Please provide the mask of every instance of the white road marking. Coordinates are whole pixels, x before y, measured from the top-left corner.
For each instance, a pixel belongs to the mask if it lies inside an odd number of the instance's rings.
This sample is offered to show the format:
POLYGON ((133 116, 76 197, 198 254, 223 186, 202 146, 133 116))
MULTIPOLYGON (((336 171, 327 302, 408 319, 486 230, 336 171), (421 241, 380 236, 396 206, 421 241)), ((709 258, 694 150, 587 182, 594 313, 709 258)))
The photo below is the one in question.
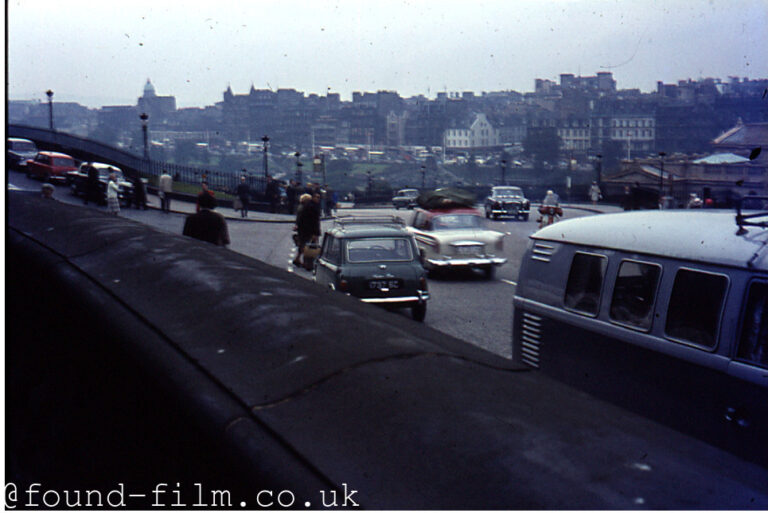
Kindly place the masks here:
POLYGON ((501 281, 508 284, 515 286, 517 286, 517 283, 513 281, 504 279, 499 280, 501 281))

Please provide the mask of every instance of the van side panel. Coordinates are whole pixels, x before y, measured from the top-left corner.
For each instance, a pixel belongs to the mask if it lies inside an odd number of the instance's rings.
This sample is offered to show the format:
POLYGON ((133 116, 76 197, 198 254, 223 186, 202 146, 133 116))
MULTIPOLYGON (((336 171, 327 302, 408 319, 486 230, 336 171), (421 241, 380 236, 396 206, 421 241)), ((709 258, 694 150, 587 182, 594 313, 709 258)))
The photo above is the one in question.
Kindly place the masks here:
POLYGON ((739 309, 746 271, 722 269, 716 271, 729 274, 731 284, 721 322, 721 344, 713 349, 704 349, 667 340, 664 335, 665 307, 658 307, 668 298, 676 269, 685 263, 646 256, 533 240, 529 246, 521 265, 514 304, 512 356, 515 361, 536 368, 561 381, 735 453, 748 460, 768 466, 768 387, 763 383, 749 382, 730 375, 733 341, 737 331, 739 309), (639 259, 660 264, 663 268, 653 327, 650 333, 621 326, 609 320, 610 301, 617 271, 623 259, 639 259), (598 315, 592 316, 565 310, 563 301, 571 263, 576 253, 605 255, 609 261, 605 273, 598 315), (543 245, 553 246, 549 256, 543 254, 543 245))

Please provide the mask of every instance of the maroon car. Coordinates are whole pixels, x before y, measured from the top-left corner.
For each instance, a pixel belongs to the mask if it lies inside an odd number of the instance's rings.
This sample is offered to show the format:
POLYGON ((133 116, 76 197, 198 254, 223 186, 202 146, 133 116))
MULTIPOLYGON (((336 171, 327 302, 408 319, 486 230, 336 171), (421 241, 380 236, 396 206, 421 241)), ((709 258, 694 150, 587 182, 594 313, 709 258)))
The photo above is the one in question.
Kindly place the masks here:
POLYGON ((72 156, 62 153, 47 151, 41 151, 34 159, 27 162, 27 176, 37 178, 47 182, 54 182, 67 183, 67 172, 78 169, 72 156))

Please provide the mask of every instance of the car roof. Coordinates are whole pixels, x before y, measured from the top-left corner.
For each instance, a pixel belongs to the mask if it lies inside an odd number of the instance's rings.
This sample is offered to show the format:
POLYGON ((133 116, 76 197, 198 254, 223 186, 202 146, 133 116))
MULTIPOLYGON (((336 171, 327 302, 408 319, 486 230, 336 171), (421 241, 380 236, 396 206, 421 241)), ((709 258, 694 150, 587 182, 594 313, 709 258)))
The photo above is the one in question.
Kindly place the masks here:
POLYGON ((9 142, 23 142, 34 143, 33 141, 28 139, 22 138, 9 137, 7 140, 9 142))
MULTIPOLYGON (((531 235, 533 240, 549 241, 632 252, 685 260, 743 268, 751 267, 747 264, 754 256, 753 269, 768 270, 768 228, 745 225, 746 233, 739 236, 734 211, 697 209, 673 211, 641 211, 599 215, 566 220, 547 227, 531 235)), ((768 213, 754 220, 768 222, 768 213)))
POLYGON ((85 162, 81 165, 89 165, 98 169, 103 169, 112 168, 113 170, 122 171, 120 168, 114 165, 104 163, 100 162, 85 162))
POLYGON ((510 189, 521 190, 521 188, 517 186, 511 186, 506 185, 502 186, 495 186, 492 188, 493 190, 500 189, 510 189))
POLYGON ((71 156, 67 154, 53 151, 40 151, 39 154, 54 157, 62 157, 71 159, 75 159, 71 156))
POLYGON ((441 215, 450 214, 466 214, 482 216, 481 212, 477 209, 466 207, 462 207, 458 208, 429 209, 418 208, 418 210, 427 213, 429 217, 433 217, 441 215))
POLYGON ((382 225, 360 224, 352 224, 343 226, 335 226, 326 232, 336 237, 345 238, 379 237, 377 236, 387 237, 398 236, 396 237, 410 236, 410 232, 404 227, 396 225, 382 225))

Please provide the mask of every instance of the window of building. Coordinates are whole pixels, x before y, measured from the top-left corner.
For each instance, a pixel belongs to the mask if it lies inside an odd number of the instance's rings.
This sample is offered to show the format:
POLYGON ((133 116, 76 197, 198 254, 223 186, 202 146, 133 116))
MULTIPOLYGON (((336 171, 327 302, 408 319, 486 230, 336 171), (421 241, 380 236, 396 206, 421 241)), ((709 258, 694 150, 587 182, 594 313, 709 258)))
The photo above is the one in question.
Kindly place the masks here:
POLYGON ((610 310, 610 318, 614 321, 647 330, 651 328, 654 302, 658 285, 661 269, 659 265, 630 261, 623 261, 620 266, 614 287, 610 310))
POLYGON ((754 281, 749 288, 741 333, 737 353, 737 359, 763 366, 768 368, 768 282, 760 281, 754 281))
POLYGON ((603 279, 607 265, 607 258, 601 255, 578 253, 574 255, 566 287, 564 302, 565 307, 576 311, 595 316, 598 312, 603 279))
POLYGON ((728 283, 727 276, 686 269, 680 269, 676 275, 668 307, 665 332, 668 337, 709 348, 713 348, 716 344, 722 310, 728 283))

